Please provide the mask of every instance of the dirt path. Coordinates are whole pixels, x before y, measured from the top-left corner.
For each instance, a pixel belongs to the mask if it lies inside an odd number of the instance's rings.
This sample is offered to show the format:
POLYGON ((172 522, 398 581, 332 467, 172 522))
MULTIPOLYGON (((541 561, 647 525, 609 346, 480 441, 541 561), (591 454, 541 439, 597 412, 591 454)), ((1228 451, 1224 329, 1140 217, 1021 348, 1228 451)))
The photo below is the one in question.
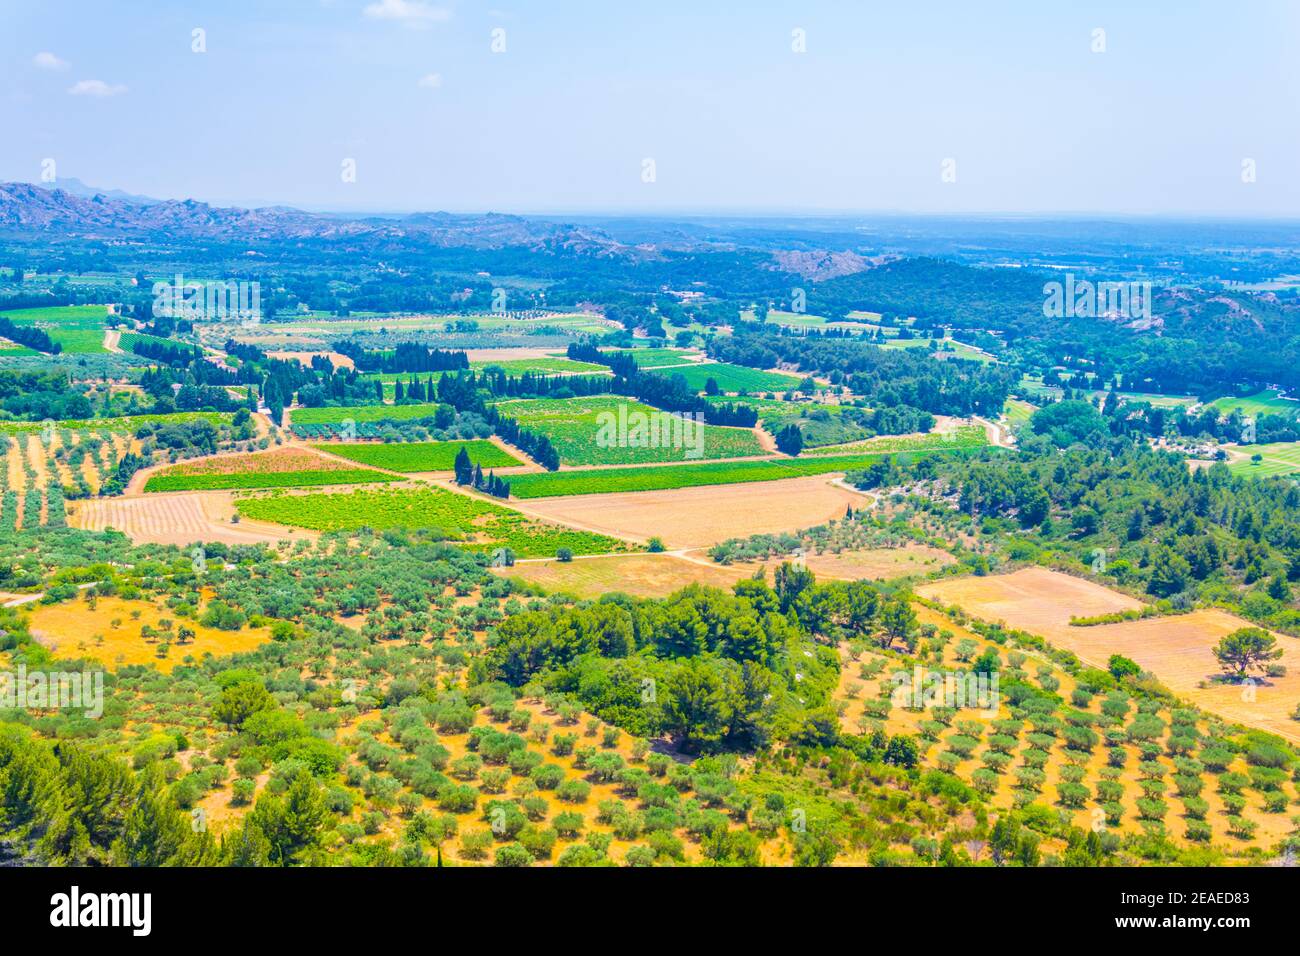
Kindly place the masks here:
POLYGON ((452 479, 430 479, 426 482, 456 493, 483 500, 551 524, 559 524, 579 530, 621 539, 636 544, 645 544, 648 539, 637 537, 633 535, 616 533, 592 524, 576 521, 559 521, 521 503, 516 499, 505 500, 484 494, 472 488, 456 484, 452 479))
POLYGON ((121 354, 123 351, 120 347, 121 331, 114 329, 106 329, 102 345, 105 350, 109 352, 121 354))
POLYGON ((1009 429, 999 423, 977 416, 972 416, 971 420, 983 426, 988 440, 994 446, 1006 448, 1016 448, 1016 442, 1009 429))

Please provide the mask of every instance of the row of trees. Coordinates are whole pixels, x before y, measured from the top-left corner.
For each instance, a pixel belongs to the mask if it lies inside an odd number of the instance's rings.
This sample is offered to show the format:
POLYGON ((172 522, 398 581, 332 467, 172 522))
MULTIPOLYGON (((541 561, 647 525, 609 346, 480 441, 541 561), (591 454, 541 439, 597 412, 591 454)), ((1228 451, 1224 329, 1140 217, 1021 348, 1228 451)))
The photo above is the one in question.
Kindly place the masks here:
POLYGON ((469 486, 488 494, 505 499, 509 497, 510 489, 509 482, 497 476, 491 471, 485 476, 480 465, 472 461, 466 448, 462 445, 454 461, 454 473, 456 483, 463 486, 469 486))
POLYGON ((333 345, 334 350, 352 359, 357 369, 363 372, 401 373, 408 372, 416 373, 465 370, 469 368, 468 356, 464 351, 439 349, 412 342, 398 342, 392 350, 368 350, 354 340, 341 340, 333 345))

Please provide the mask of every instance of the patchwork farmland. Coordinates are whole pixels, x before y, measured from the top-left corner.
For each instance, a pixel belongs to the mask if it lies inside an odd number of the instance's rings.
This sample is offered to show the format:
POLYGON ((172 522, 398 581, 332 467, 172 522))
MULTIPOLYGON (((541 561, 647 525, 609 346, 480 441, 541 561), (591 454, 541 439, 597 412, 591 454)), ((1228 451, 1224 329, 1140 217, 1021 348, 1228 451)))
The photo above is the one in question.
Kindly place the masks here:
MULTIPOLYGON (((1260 660, 1249 685, 1225 681, 1216 648, 1258 619, 1285 624, 1292 576, 1258 517, 1287 507, 1275 499, 1248 519, 1213 494, 1227 487, 1244 502, 1280 483, 1231 484, 1234 473, 1287 473, 1289 442, 1241 448, 1208 479, 1127 459, 1105 416, 1141 427, 1141 413, 1027 388, 1000 341, 981 338, 998 359, 924 329, 903 340, 899 315, 841 323, 768 311, 769 323, 710 324, 661 301, 671 337, 622 334, 605 317, 522 309, 521 315, 307 314, 249 329, 217 325, 166 336, 145 323, 63 315, 61 334, 102 331, 107 355, 82 354, 55 415, 0 420, 4 457, 0 553, 7 632, 29 637, 32 657, 113 672, 132 725, 95 741, 147 775, 171 767, 159 790, 230 840, 298 789, 326 800, 317 862, 443 861, 444 865, 765 864, 988 865, 990 839, 1003 820, 1033 835, 1010 851, 1032 862, 1103 861, 1262 862, 1293 836, 1299 684, 1284 665, 1296 639, 1284 625, 1264 632, 1285 656, 1260 660), (989 707, 907 700, 897 691, 917 668, 964 680, 997 677, 1004 695, 989 707), (689 408, 735 424, 704 426, 699 446, 645 426, 668 408, 689 408), (1083 571, 1091 548, 1100 546, 1124 592, 1049 567, 1083 571), (185 345, 175 367, 127 351, 185 345), (792 806, 806 813, 814 835, 790 828, 792 806), (1213 557, 1221 563, 1200 594, 1196 577, 1213 557), (1019 428, 1023 451, 1005 437, 1002 421, 1019 428)), ((1184 445, 1207 441, 1178 418, 1191 402, 1159 403, 1184 445)))
POLYGON ((488 549, 507 548, 522 557, 552 556, 562 548, 575 554, 602 553, 630 550, 632 546, 614 537, 568 528, 558 524, 539 520, 489 502, 431 485, 424 487, 338 493, 289 494, 283 492, 237 498, 236 507, 241 517, 316 531, 404 528, 431 530, 448 539, 488 549))
POLYGON ((351 460, 360 464, 402 473, 439 472, 452 472, 458 452, 463 448, 472 461, 483 468, 508 468, 522 464, 520 459, 488 440, 464 441, 377 443, 342 443, 316 444, 312 446, 316 450, 351 460))
POLYGON ((393 481, 394 477, 372 469, 351 467, 345 463, 310 450, 281 448, 274 450, 249 454, 216 456, 161 469, 150 476, 144 487, 145 492, 164 492, 338 485, 393 481))
POLYGON ((526 399, 499 402, 496 406, 500 413, 517 421, 523 427, 546 436, 559 453, 563 465, 605 465, 656 462, 678 462, 694 458, 721 459, 760 456, 766 451, 752 430, 674 421, 670 414, 641 403, 616 396, 600 395, 560 400, 526 399))

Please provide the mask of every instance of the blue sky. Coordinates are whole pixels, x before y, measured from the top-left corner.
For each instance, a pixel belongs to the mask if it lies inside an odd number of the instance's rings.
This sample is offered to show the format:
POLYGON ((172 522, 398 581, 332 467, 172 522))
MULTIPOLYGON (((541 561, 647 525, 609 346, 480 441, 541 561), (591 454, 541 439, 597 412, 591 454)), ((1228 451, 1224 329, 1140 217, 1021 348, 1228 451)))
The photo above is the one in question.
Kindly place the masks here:
POLYGON ((351 0, 5 0, 0 5, 0 180, 36 180, 44 159, 55 159, 58 175, 156 196, 347 210, 432 210, 532 212, 1054 212, 1300 217, 1300 5, 1283 0, 1076 2, 700 2, 351 0), (195 28, 205 31, 206 53, 191 52, 195 28), (955 160, 956 182, 941 181, 945 159, 955 160), (491 51, 493 29, 504 30, 505 52, 491 51), (795 29, 804 30, 806 53, 792 50, 795 29), (1254 160, 1255 182, 1242 182, 1244 160, 1254 160), (340 176, 346 159, 356 161, 355 182, 340 176), (1092 52, 1097 28, 1104 30, 1105 52, 1092 52), (654 182, 642 181, 646 159, 654 160, 654 182))

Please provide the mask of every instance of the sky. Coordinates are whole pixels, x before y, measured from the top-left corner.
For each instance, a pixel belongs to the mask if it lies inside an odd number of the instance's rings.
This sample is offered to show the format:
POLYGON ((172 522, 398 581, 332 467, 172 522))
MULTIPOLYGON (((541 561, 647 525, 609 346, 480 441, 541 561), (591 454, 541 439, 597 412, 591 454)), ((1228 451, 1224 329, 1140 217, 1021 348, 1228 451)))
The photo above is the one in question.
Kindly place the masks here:
POLYGON ((42 172, 163 198, 346 211, 490 211, 528 213, 988 213, 1261 217, 1300 217, 1300 4, 1288 0, 1076 2, 931 0, 841 2, 552 0, 0 0, 0 180, 39 181, 42 172))

